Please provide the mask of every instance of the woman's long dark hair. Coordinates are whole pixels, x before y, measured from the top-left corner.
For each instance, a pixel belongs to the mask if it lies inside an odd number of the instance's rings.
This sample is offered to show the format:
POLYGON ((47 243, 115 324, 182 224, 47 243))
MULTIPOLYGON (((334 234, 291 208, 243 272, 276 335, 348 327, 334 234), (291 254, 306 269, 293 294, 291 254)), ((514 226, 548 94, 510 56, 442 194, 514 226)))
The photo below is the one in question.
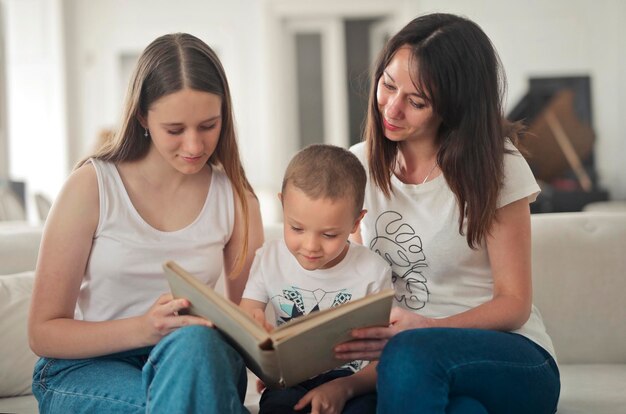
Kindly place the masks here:
POLYGON ((478 25, 465 18, 448 14, 429 14, 413 20, 387 42, 374 68, 364 138, 366 142, 370 173, 374 183, 387 197, 391 196, 391 175, 395 168, 399 143, 386 139, 376 97, 376 90, 380 78, 399 48, 409 47, 412 57, 410 64, 414 69, 412 78, 415 88, 429 98, 434 112, 442 120, 437 137, 437 162, 458 203, 460 211, 459 233, 464 234, 463 227, 466 220, 468 245, 474 249, 484 240, 495 218, 498 197, 503 177, 503 164, 506 136, 516 143, 519 127, 505 121, 503 117, 502 101, 505 91, 505 79, 498 56, 491 42, 478 25))

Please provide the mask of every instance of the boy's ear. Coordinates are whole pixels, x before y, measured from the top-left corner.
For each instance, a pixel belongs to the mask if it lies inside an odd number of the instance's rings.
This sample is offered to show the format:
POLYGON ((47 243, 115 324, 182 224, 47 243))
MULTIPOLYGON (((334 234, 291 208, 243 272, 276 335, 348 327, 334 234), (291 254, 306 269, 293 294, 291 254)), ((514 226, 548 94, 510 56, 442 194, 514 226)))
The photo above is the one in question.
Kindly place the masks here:
POLYGON ((281 203, 282 205, 283 200, 283 196, 281 192, 280 191, 277 195, 279 200, 281 203))
POLYGON ((356 219, 353 227, 351 231, 351 234, 355 233, 359 228, 361 222, 367 212, 366 208, 365 210, 364 208, 359 214, 356 219))

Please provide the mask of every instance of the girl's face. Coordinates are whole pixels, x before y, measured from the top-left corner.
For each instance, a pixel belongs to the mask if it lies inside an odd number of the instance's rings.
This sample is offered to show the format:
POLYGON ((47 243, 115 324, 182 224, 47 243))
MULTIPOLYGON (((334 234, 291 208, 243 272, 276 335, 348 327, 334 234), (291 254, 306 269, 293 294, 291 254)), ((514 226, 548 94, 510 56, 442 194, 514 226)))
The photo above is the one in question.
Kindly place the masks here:
POLYGON ((210 93, 185 88, 179 91, 163 96, 152 104, 142 125, 147 126, 149 132, 153 147, 173 168, 184 174, 193 174, 199 172, 207 162, 215 150, 220 136, 222 118, 221 109, 222 100, 220 96, 210 93))
POLYGON ((425 96, 419 93, 413 84, 410 65, 411 53, 409 47, 401 47, 397 51, 379 79, 377 87, 377 103, 383 122, 385 136, 390 140, 398 142, 428 139, 434 141, 441 121, 434 112, 432 106, 425 96))

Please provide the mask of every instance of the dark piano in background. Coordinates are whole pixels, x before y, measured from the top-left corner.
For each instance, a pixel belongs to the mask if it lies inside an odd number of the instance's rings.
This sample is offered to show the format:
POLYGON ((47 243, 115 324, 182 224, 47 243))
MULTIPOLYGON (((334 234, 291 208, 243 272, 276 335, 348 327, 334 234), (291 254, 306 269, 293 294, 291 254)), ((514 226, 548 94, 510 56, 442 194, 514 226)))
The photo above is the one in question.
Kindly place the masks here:
POLYGON ((542 189, 537 201, 531 204, 531 213, 580 211, 588 203, 607 200, 609 196, 607 191, 599 187, 594 161, 594 149, 595 135, 593 131, 590 78, 587 76, 568 77, 530 78, 528 92, 506 117, 512 121, 523 121, 527 128, 527 132, 520 141, 521 146, 527 153, 527 160, 542 189))

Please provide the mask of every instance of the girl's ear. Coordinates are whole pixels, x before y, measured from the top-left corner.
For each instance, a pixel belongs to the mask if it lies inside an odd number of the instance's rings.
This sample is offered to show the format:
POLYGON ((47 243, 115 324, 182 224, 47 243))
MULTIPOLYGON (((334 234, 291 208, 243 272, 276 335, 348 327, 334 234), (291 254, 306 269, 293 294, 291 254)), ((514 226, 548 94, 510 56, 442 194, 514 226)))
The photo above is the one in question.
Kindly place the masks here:
POLYGON ((143 128, 147 129, 147 121, 143 115, 139 114, 136 115, 137 119, 143 128))
POLYGON ((364 217, 367 212, 367 210, 366 209, 362 209, 355 221, 354 225, 351 231, 351 234, 353 234, 359 229, 360 223, 364 217))

